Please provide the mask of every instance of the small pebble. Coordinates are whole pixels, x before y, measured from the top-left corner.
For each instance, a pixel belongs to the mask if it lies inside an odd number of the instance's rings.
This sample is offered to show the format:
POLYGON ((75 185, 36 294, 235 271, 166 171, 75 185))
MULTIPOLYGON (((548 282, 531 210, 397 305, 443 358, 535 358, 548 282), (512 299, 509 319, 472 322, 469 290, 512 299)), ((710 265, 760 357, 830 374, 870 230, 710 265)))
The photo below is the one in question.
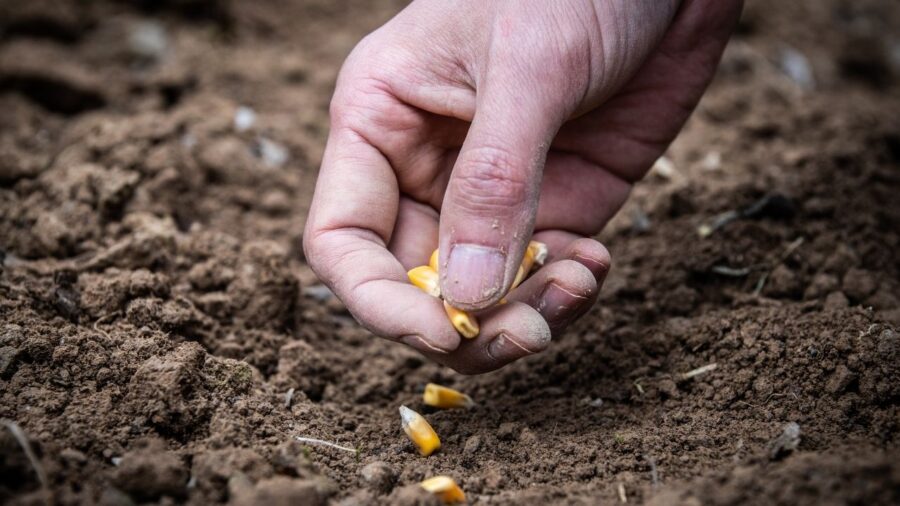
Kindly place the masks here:
POLYGON ((156 21, 148 20, 136 24, 129 35, 128 46, 132 53, 137 56, 153 60, 158 60, 162 58, 166 51, 168 44, 166 31, 163 25, 156 21))
POLYGON ((651 171, 656 174, 665 179, 671 179, 677 175, 677 171, 673 162, 668 157, 663 156, 656 160, 656 161, 652 167, 651 171))
POLYGON ((467 454, 473 454, 477 452, 481 446, 481 438, 477 435, 473 435, 466 440, 463 451, 467 454))
POLYGON ((805 55, 797 50, 789 47, 786 47, 781 51, 779 65, 782 71, 801 88, 805 90, 812 90, 815 86, 815 80, 811 64, 805 55))
POLYGON ((245 106, 241 106, 237 108, 234 117, 234 127, 236 131, 241 132, 248 130, 255 124, 257 116, 254 110, 245 106))
POLYGON ((709 171, 716 171, 721 168, 722 156, 718 151, 712 151, 707 153, 701 162, 701 166, 704 170, 709 171))
POLYGON ((636 207, 632 212, 632 223, 631 228, 636 233, 644 233, 650 230, 651 226, 651 222, 648 215, 640 207, 636 207))
POLYGON ((801 439, 801 430, 799 425, 795 422, 790 422, 784 426, 782 433, 770 443, 770 459, 775 460, 780 459, 797 448, 801 439))
POLYGON ((366 465, 360 469, 360 475, 363 482, 372 490, 378 493, 385 494, 390 492, 393 488, 397 480, 397 476, 394 470, 387 464, 381 461, 377 461, 366 465))
POLYGON ((263 137, 259 137, 256 147, 256 153, 266 166, 272 168, 278 168, 284 165, 289 160, 289 153, 286 147, 274 141, 263 137))

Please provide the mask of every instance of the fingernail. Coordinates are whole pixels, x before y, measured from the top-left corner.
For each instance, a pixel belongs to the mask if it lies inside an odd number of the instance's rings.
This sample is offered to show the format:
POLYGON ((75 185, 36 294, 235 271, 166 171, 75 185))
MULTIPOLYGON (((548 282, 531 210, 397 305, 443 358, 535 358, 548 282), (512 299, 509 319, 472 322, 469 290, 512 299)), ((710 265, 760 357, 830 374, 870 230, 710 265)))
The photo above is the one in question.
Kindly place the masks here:
POLYGON ((510 338, 506 334, 502 333, 489 343, 487 350, 488 355, 494 359, 499 359, 510 360, 532 354, 536 352, 526 348, 510 338))
POLYGON ((598 286, 602 284, 609 270, 609 265, 603 263, 593 258, 582 255, 575 254, 573 259, 588 268, 592 273, 597 281, 598 286))
POLYGON ((544 288, 539 299, 537 308, 539 313, 549 322, 556 322, 560 317, 566 313, 576 309, 587 301, 587 297, 567 291, 558 285, 551 282, 544 288))
POLYGON ((438 347, 430 343, 419 335, 412 334, 403 336, 399 339, 406 344, 422 352, 430 352, 442 354, 446 354, 450 351, 438 347))
POLYGON ((451 249, 444 279, 442 285, 446 295, 454 302, 465 304, 476 304, 492 298, 502 289, 505 271, 506 255, 497 249, 473 244, 456 244, 451 249))

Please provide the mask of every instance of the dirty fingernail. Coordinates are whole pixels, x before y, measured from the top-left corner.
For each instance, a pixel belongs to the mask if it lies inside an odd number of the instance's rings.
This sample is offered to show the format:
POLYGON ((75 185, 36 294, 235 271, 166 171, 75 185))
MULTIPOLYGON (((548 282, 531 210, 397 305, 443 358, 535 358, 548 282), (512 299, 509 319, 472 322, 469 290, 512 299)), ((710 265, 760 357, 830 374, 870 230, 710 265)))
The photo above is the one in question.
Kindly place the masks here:
POLYGON ((406 344, 421 352, 429 353, 427 352, 442 354, 447 354, 449 351, 438 347, 428 341, 419 335, 411 334, 409 335, 403 336, 399 339, 406 344))
POLYGON ((604 281, 609 269, 609 265, 598 260, 585 255, 575 254, 573 260, 580 263, 589 269, 594 276, 599 286, 604 281))
POLYGON ((443 293, 452 302, 467 304, 475 304, 492 298, 502 289, 505 271, 506 255, 497 249, 473 244, 456 244, 451 249, 445 274, 442 284, 443 293))
POLYGON ((514 360, 535 353, 536 351, 529 350, 514 340, 509 338, 506 334, 502 333, 489 343, 487 350, 488 355, 493 359, 497 360, 508 361, 514 360))
POLYGON ((570 292, 566 290, 554 283, 548 283, 541 294, 538 303, 538 312, 549 322, 556 322, 575 310, 588 301, 587 297, 570 292))

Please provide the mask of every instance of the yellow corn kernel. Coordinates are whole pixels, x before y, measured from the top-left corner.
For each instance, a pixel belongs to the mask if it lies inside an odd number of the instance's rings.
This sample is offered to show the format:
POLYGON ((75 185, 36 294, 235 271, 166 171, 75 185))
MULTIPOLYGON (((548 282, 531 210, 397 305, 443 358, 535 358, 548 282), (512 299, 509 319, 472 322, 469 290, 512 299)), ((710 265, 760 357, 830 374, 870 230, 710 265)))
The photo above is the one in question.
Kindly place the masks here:
POLYGON ((431 255, 429 261, 429 266, 437 272, 441 271, 439 270, 439 249, 435 249, 431 255))
POLYGON ((536 241, 530 241, 528 248, 532 255, 534 264, 539 266, 543 266, 548 256, 549 252, 546 244, 536 241))
POLYGON ((548 253, 546 245, 537 241, 531 241, 526 249, 522 262, 519 267, 511 289, 514 289, 522 283, 535 265, 542 266, 546 260, 548 253))
POLYGON ((440 449, 441 445, 439 437, 427 421, 421 415, 405 406, 400 406, 399 410, 401 418, 402 427, 406 434, 417 447, 422 456, 427 456, 440 449))
POLYGON ((413 284, 430 295, 436 297, 440 297, 440 291, 439 276, 437 272, 429 266, 419 266, 408 271, 408 277, 413 284))
POLYGON ((511 286, 510 290, 514 289, 520 285, 525 278, 530 269, 530 265, 527 270, 525 266, 528 255, 526 252, 526 258, 523 258, 523 261, 518 268, 516 276, 511 286))
POLYGON ((430 493, 434 494, 445 504, 449 504, 465 502, 466 498, 463 491, 450 476, 436 476, 420 482, 420 486, 430 493))
POLYGON ((477 320, 474 316, 462 310, 452 307, 444 300, 444 307, 449 319, 456 330, 464 337, 470 339, 478 336, 480 329, 477 320))
POLYGON ((473 400, 467 395, 454 389, 432 383, 428 383, 425 388, 423 395, 423 400, 426 405, 444 409, 459 408, 467 408, 474 405, 473 400))

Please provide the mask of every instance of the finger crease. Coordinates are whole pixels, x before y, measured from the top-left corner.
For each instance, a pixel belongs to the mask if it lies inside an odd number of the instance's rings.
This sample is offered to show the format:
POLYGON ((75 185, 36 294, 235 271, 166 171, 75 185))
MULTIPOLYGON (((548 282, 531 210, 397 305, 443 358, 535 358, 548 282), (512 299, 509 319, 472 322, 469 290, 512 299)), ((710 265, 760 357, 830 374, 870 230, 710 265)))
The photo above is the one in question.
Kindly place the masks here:
POLYGON ((414 339, 423 345, 431 351, 436 353, 443 354, 447 354, 448 352, 429 343, 422 337, 414 334, 410 334, 400 339, 409 338, 414 339))
POLYGON ((533 354, 535 352, 522 345, 505 333, 503 333, 498 336, 498 338, 502 337, 520 349, 528 354, 533 354))
POLYGON ((588 296, 574 293, 571 291, 564 288, 563 286, 556 282, 553 282, 549 284, 551 284, 562 291, 569 295, 578 299, 580 299, 584 300, 588 299, 588 296))

